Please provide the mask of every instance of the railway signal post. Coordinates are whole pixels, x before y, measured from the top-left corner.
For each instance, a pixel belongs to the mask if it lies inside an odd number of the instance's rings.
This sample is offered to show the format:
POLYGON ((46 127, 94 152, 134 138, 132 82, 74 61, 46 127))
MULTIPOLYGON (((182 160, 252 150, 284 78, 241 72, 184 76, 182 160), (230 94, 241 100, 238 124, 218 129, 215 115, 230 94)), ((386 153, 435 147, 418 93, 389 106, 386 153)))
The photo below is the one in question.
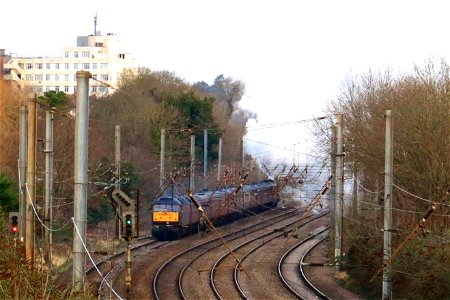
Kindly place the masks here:
POLYGON ((19 228, 20 214, 19 212, 9 212, 9 223, 11 227, 11 232, 15 235, 19 232, 19 228))
POLYGON ((129 295, 131 287, 132 280, 131 273, 132 262, 131 261, 131 242, 134 237, 137 237, 137 228, 136 207, 135 200, 127 196, 120 188, 116 188, 112 193, 112 198, 117 202, 121 209, 122 213, 121 217, 122 231, 122 236, 127 242, 127 260, 126 264, 127 268, 127 274, 125 277, 125 283, 126 287, 127 295, 129 295))

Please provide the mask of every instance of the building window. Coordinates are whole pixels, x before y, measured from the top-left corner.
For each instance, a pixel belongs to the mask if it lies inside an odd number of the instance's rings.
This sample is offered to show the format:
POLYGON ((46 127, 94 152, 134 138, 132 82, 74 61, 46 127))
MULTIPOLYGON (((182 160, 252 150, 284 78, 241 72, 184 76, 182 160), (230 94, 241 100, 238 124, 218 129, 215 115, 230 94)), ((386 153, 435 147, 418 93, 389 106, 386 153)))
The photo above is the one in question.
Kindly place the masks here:
POLYGON ((108 63, 101 63, 100 67, 102 68, 100 69, 107 69, 108 67, 108 63))
POLYGON ((87 70, 89 70, 89 66, 90 68, 89 63, 83 63, 82 65, 82 69, 87 70))
POLYGON ((108 81, 109 79, 109 75, 107 74, 101 74, 100 76, 100 80, 108 81))
POLYGON ((36 74, 35 77, 35 81, 42 81, 43 79, 43 75, 41 74, 36 74))
POLYGON ((78 63, 74 63, 74 69, 77 70, 78 70, 78 63))
POLYGON ((77 87, 76 86, 72 87, 74 88, 74 94, 78 93, 77 92, 77 87))
POLYGON ((36 63, 35 66, 36 69, 43 69, 43 64, 41 63, 36 63))
POLYGON ((45 80, 48 81, 50 81, 50 74, 46 74, 45 76, 45 80))
POLYGON ((108 88, 104 86, 99 86, 98 88, 100 93, 108 93, 108 88))
POLYGON ((97 69, 97 63, 92 63, 92 69, 97 69))
POLYGON ((64 66, 66 70, 70 68, 69 65, 69 63, 65 63, 64 66))
POLYGON ((69 86, 64 86, 64 92, 67 93, 69 92, 69 86))
POLYGON ((33 64, 31 63, 27 63, 26 65, 26 69, 33 69, 33 64))
POLYGON ((97 86, 92 86, 91 89, 91 93, 96 93, 97 91, 97 86))
POLYGON ((67 81, 65 82, 69 81, 69 76, 70 75, 66 74, 64 76, 64 81, 67 81))
POLYGON ((82 54, 82 58, 90 58, 90 52, 88 51, 83 51, 82 54))
POLYGON ((69 58, 69 52, 65 52, 64 54, 64 58, 69 58))
POLYGON ((42 88, 44 87, 40 86, 36 86, 35 85, 34 90, 36 93, 41 93, 43 89, 42 88))
POLYGON ((27 74, 26 77, 26 81, 32 81, 33 79, 32 80, 32 75, 27 74))
POLYGON ((61 65, 59 63, 55 63, 55 69, 59 69, 59 65, 61 65))
POLYGON ((50 87, 48 86, 46 86, 45 89, 46 92, 50 91, 50 87))
POLYGON ((74 52, 74 58, 78 58, 78 52, 74 52))
POLYGON ((92 76, 93 80, 97 80, 97 74, 93 74, 92 76))
POLYGON ((55 81, 59 81, 59 75, 55 74, 55 81))
POLYGON ((60 91, 60 87, 58 86, 55 87, 55 92, 59 92, 60 91))
POLYGON ((50 69, 50 63, 46 63, 46 69, 50 69))
POLYGON ((76 74, 73 75, 73 80, 76 81, 77 81, 76 74))

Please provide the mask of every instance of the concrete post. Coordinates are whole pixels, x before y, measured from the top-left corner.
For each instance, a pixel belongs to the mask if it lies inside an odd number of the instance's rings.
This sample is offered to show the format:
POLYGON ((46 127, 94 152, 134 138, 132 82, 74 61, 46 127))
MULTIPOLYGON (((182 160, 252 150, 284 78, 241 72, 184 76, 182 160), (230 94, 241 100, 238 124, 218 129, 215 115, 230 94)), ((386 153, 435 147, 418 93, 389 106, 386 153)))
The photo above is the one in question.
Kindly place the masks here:
POLYGON ((194 194, 195 183, 194 185, 195 169, 195 135, 192 134, 190 137, 191 139, 191 155, 190 174, 190 192, 191 190, 194 194))
POLYGON ((220 181, 221 179, 221 173, 222 157, 222 145, 223 141, 221 136, 219 139, 219 145, 218 162, 218 166, 217 181, 220 181))
POLYGON ((161 189, 164 183, 165 165, 165 128, 161 129, 161 141, 160 160, 160 187, 161 189))
POLYGON ((73 258, 73 287, 74 291, 78 291, 83 290, 85 278, 85 257, 83 244, 86 240, 87 193, 87 183, 88 176, 87 172, 88 160, 88 133, 89 93, 89 79, 92 75, 86 71, 79 71, 76 73, 77 79, 77 93, 76 112, 75 135, 75 153, 74 170, 74 225, 77 227, 80 237, 74 227, 73 258))
MULTIPOLYGON (((45 150, 44 148, 45 158, 45 186, 44 201, 45 199, 44 223, 47 227, 51 228, 52 220, 52 200, 53 178, 53 112, 48 110, 47 109, 45 113, 46 117, 45 144, 45 150)), ((48 248, 47 257, 49 269, 52 265, 52 230, 45 230, 45 240, 47 244, 48 248)))
POLYGON ((120 189, 121 166, 121 126, 116 124, 115 129, 115 177, 116 181, 115 186, 120 189))
POLYGON ((336 182, 335 215, 335 261, 337 269, 339 269, 339 261, 342 255, 342 238, 343 224, 342 220, 343 216, 343 170, 344 160, 343 137, 343 115, 338 113, 337 120, 337 131, 336 136, 337 140, 336 157, 336 182))
MULTIPOLYGON (((121 169, 121 126, 116 124, 115 129, 115 171, 114 175, 115 179, 115 188, 120 189, 121 169)), ((118 204, 116 207, 116 232, 117 236, 116 237, 119 241, 121 240, 122 232, 122 222, 119 216, 121 216, 121 208, 118 204)))
MULTIPOLYGON (((384 233, 383 258, 384 262, 388 262, 391 257, 392 221, 392 193, 393 171, 393 137, 392 118, 391 111, 387 110, 385 115, 386 119, 385 151, 385 176, 384 199, 384 233)), ((388 300, 392 299, 392 290, 390 273, 391 269, 390 264, 385 264, 383 271, 382 300, 388 300)))
POLYGON ((21 105, 20 110, 20 125, 19 132, 20 130, 19 149, 19 174, 20 202, 20 206, 19 210, 20 216, 20 229, 19 234, 23 243, 26 238, 26 230, 25 226, 27 201, 26 179, 27 173, 27 110, 25 105, 21 105))
POLYGON ((207 174, 207 167, 208 149, 208 132, 205 128, 204 133, 204 175, 203 173, 204 181, 204 188, 208 187, 207 186, 206 182, 207 174))

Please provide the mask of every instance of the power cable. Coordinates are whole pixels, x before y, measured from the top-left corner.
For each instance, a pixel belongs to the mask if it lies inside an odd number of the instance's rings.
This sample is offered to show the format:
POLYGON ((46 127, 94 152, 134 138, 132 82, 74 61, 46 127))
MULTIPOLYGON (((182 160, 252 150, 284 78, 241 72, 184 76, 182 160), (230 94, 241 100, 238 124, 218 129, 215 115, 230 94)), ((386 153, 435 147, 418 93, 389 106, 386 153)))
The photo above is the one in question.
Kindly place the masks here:
POLYGON ((85 251, 94 267, 102 279, 102 282, 105 282, 108 287, 120 300, 124 300, 124 298, 121 298, 118 294, 109 284, 107 280, 103 276, 99 269, 98 269, 96 264, 86 246, 86 245, 81 236, 78 228, 77 227, 73 217, 71 217, 71 221, 73 224, 76 232, 82 244, 85 251))

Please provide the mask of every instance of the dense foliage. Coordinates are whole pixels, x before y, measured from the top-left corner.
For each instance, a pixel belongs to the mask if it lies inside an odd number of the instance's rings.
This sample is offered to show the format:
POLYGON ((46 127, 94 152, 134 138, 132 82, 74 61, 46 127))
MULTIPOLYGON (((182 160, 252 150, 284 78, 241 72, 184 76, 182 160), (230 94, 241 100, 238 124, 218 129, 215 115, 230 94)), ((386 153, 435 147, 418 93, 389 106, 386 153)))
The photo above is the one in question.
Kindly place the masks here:
POLYGON ((18 211, 19 205, 17 188, 11 179, 10 179, 4 174, 0 173, 0 203, 1 209, 2 207, 4 211, 18 211))
MULTIPOLYGON (((346 212, 344 239, 345 251, 344 267, 352 276, 352 280, 369 296, 381 293, 381 277, 377 277, 373 282, 368 281, 382 265, 383 225, 383 206, 385 127, 385 111, 392 110, 394 151, 393 238, 392 250, 400 253, 392 263, 392 274, 394 298, 419 299, 445 299, 450 289, 450 275, 445 267, 450 259, 450 232, 449 197, 446 193, 450 187, 450 98, 450 67, 443 61, 437 64, 429 60, 423 68, 416 67, 412 74, 395 77, 389 72, 382 74, 371 73, 345 81, 341 96, 330 104, 327 111, 329 115, 340 113, 344 114, 345 156, 346 178, 355 176, 358 190, 354 197, 345 196, 346 200, 351 201, 346 212), (433 202, 437 204, 437 211, 429 218, 423 230, 431 234, 418 235, 403 247, 398 247, 431 206, 433 202)), ((318 145, 331 144, 331 129, 325 121, 314 129, 316 133, 328 132, 327 139, 318 140, 318 145)))

